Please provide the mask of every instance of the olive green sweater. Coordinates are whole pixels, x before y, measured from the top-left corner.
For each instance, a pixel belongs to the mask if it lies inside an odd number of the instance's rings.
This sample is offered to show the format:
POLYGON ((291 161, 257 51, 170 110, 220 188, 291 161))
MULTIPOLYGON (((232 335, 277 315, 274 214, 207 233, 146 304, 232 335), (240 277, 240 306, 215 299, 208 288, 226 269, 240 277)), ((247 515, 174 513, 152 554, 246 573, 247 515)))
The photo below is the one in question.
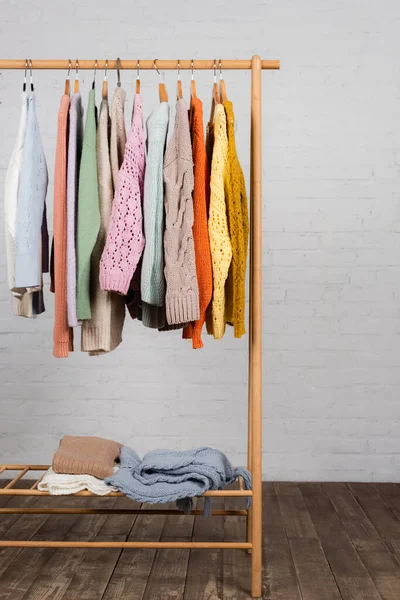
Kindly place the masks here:
POLYGON ((91 319, 90 290, 91 255, 96 242, 100 227, 100 218, 97 177, 96 152, 96 122, 95 89, 90 89, 89 100, 87 112, 79 177, 77 236, 77 319, 82 320, 91 319))

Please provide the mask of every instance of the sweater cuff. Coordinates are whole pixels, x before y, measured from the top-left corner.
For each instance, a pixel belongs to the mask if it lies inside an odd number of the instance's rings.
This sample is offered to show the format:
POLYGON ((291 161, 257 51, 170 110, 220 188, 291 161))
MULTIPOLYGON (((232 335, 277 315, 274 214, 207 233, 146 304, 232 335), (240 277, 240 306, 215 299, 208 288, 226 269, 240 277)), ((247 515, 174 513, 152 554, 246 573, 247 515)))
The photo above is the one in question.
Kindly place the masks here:
POLYGON ((110 291, 118 293, 123 295, 127 295, 131 279, 126 276, 127 275, 118 270, 114 271, 108 271, 104 272, 101 268, 100 275, 100 286, 103 291, 110 291))
MULTIPOLYGON (((111 339, 112 333, 110 324, 98 327, 89 327, 84 324, 82 330, 82 344, 81 351, 86 352, 100 354, 112 351, 122 342, 122 336, 118 335, 117 339, 111 339)), ((114 330, 114 338, 116 333, 114 330)))
POLYGON ((199 300, 197 295, 192 295, 185 297, 178 296, 172 297, 167 294, 166 303, 166 315, 168 324, 170 325, 182 323, 187 323, 193 321, 197 321, 199 318, 199 300))
POLYGON ((70 344, 69 340, 65 341, 54 341, 53 356, 57 358, 67 358, 70 346, 70 344))

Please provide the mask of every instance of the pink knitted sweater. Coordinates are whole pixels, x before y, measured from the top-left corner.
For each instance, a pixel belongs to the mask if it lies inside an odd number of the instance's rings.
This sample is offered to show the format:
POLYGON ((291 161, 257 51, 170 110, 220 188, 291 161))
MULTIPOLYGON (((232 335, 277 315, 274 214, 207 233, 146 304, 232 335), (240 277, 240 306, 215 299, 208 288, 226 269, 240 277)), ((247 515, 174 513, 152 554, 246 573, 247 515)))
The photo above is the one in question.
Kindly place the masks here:
POLYGON ((142 202, 145 161, 142 100, 140 94, 135 94, 132 125, 125 148, 124 160, 118 175, 109 229, 100 264, 100 283, 103 290, 117 292, 126 296, 133 275, 135 271, 143 251, 145 243, 142 222, 142 202))

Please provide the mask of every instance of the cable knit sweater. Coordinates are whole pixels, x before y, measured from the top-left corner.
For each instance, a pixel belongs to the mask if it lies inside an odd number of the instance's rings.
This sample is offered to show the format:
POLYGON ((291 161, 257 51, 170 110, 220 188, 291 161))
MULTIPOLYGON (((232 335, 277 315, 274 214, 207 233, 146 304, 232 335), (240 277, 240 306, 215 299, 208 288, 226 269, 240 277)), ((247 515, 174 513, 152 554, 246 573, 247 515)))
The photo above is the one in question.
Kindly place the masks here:
POLYGON ((28 99, 28 112, 24 143, 21 170, 18 188, 18 198, 16 216, 15 242, 16 246, 15 257, 15 287, 41 289, 42 285, 42 268, 41 235, 44 209, 48 183, 48 175, 46 161, 44 153, 36 113, 35 96, 33 92, 28 99))
POLYGON ((165 219, 164 246, 166 290, 166 317, 169 325, 184 323, 197 320, 199 316, 199 298, 194 251, 193 233, 192 229, 194 216, 192 195, 194 183, 192 152, 187 107, 184 99, 179 99, 176 104, 176 112, 174 129, 167 146, 164 158, 165 208, 165 219))
POLYGON ((99 122, 97 132, 97 147, 96 152, 100 218, 100 227, 98 237, 91 256, 91 279, 90 283, 91 293, 91 319, 83 322, 82 329, 82 350, 97 354, 111 351, 117 347, 122 340, 122 332, 125 314, 125 306, 123 298, 116 294, 101 289, 99 280, 100 260, 105 243, 113 204, 113 194, 109 147, 109 118, 108 101, 103 99, 100 107, 99 122))
POLYGON ((68 315, 68 323, 70 327, 75 327, 79 325, 76 314, 76 243, 77 221, 78 183, 79 174, 82 151, 83 135, 83 110, 81 97, 78 92, 72 96, 70 105, 69 118, 70 119, 68 153, 67 184, 67 293, 68 315))
POLYGON ((92 252, 97 239, 100 226, 100 220, 97 175, 96 154, 96 121, 95 90, 91 89, 89 95, 89 101, 87 111, 79 178, 78 208, 77 243, 77 318, 81 320, 90 319, 91 315, 90 302, 90 280, 91 258, 92 252))
POLYGON ((232 257, 232 248, 229 233, 226 210, 226 191, 229 184, 228 145, 225 111, 222 105, 218 104, 215 109, 214 140, 212 159, 210 187, 209 232, 213 271, 213 279, 214 287, 212 303, 212 322, 214 338, 219 340, 223 337, 225 329, 225 283, 227 278, 232 257))
POLYGON ((73 351, 72 330, 68 326, 67 303, 67 275, 66 271, 67 265, 67 151, 68 119, 70 100, 69 95, 63 94, 58 115, 58 128, 56 152, 54 182, 54 203, 53 216, 54 222, 53 226, 54 244, 54 275, 55 309, 54 329, 53 338, 54 342, 53 349, 54 356, 58 358, 64 358, 68 356, 68 351, 73 351))
POLYGON ((144 190, 144 228, 146 243, 144 250, 141 277, 142 315, 142 322, 146 327, 161 328, 165 325, 165 310, 164 306, 165 296, 164 267, 163 244, 164 218, 163 183, 163 160, 169 116, 169 107, 167 102, 161 102, 147 120, 147 165, 145 173, 144 190))
POLYGON ((203 125, 203 107, 200 98, 191 98, 191 130, 194 171, 194 180, 193 203, 194 214, 193 233, 197 277, 199 292, 199 318, 195 323, 191 323, 186 326, 182 337, 192 339, 192 345, 194 349, 203 347, 201 332, 205 321, 207 308, 212 298, 212 268, 208 228, 207 201, 206 189, 209 184, 209 177, 207 181, 207 159, 205 145, 203 125))
POLYGON ((134 101, 134 110, 131 130, 127 141, 123 163, 118 174, 110 225, 108 231, 106 244, 102 255, 100 267, 100 280, 102 289, 114 291, 126 295, 144 248, 142 205, 145 159, 143 129, 143 119, 142 100, 140 95, 136 93, 134 101))
POLYGON ((234 115, 232 102, 226 101, 223 105, 225 110, 227 121, 229 177, 229 184, 227 188, 227 206, 228 222, 232 251, 232 261, 226 284, 226 295, 225 320, 234 326, 234 336, 239 339, 245 332, 244 318, 245 314, 245 292, 246 264, 249 232, 248 209, 247 197, 244 176, 236 150, 234 124, 234 115))
POLYGON ((123 161, 126 141, 126 133, 124 115, 124 107, 126 100, 126 92, 121 87, 117 87, 114 93, 111 106, 111 126, 110 149, 112 176, 114 189, 116 189, 118 173, 123 161))

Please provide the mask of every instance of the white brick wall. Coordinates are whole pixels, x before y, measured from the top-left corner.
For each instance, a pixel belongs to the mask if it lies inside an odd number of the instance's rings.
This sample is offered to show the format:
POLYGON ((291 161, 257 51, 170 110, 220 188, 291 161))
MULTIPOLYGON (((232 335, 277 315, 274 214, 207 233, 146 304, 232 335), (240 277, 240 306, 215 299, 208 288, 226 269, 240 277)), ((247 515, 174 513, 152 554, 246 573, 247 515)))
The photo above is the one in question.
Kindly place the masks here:
MULTIPOLYGON (((400 480, 400 308, 400 215, 399 204, 400 162, 399 3, 394 0, 367 3, 360 0, 319 0, 267 2, 256 0, 223 2, 216 0, 199 2, 133 2, 114 0, 111 7, 94 0, 64 2, 35 0, 25 3, 0 0, 0 56, 44 58, 165 57, 249 57, 254 53, 282 60, 282 72, 264 74, 264 474, 267 479, 400 480)), ((5 274, 5 246, 1 228, 0 322, 1 380, 0 456, 3 461, 47 461, 64 432, 105 435, 133 445, 140 453, 156 446, 179 448, 211 443, 227 451, 236 463, 245 462, 246 406, 246 340, 234 341, 230 332, 220 344, 209 339, 203 351, 192 352, 175 334, 154 334, 127 320, 124 345, 111 355, 93 360, 78 352, 65 362, 52 358, 52 298, 47 294, 48 313, 34 323, 11 317, 5 274)), ((51 174, 53 169, 58 104, 63 90, 64 72, 35 72, 39 119, 51 174)), ((0 72, 0 185, 3 181, 16 130, 22 72, 0 72)), ((227 90, 236 107, 238 148, 247 177, 249 168, 249 72, 226 73, 227 90)), ((146 114, 157 101, 157 76, 147 71, 142 76, 146 114)), ((208 115, 212 73, 197 74, 198 89, 208 115)), ((123 73, 122 80, 128 93, 130 113, 135 73, 123 73)), ((92 73, 81 73, 85 104, 92 73)), ((172 99, 176 74, 167 73, 167 85, 172 99)), ((189 73, 182 74, 186 97, 189 90, 189 73)), ((110 74, 111 92, 116 74, 110 74)))

